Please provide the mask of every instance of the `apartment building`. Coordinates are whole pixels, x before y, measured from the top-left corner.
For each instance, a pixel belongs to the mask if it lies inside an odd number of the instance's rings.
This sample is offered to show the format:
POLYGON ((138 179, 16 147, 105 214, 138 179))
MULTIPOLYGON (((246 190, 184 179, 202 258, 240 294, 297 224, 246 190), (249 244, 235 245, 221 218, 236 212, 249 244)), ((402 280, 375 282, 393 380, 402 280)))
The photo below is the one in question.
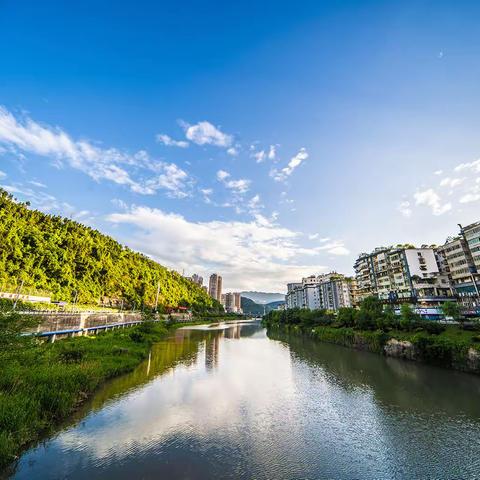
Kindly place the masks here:
POLYGON ((460 229, 460 235, 448 238, 444 245, 437 248, 437 261, 440 267, 448 276, 453 290, 456 296, 463 305, 468 308, 480 307, 480 294, 479 296, 480 285, 480 221, 460 229))
POLYGON ((286 309, 297 308, 303 308, 303 296, 302 283, 288 283, 287 286, 287 293, 285 297, 285 301, 286 309))
POLYGON ((351 281, 344 276, 336 273, 331 273, 319 276, 319 286, 322 308, 335 311, 343 307, 349 307, 353 305, 352 290, 351 281))
POLYGON ((371 254, 362 253, 354 264, 356 284, 356 301, 359 302, 369 296, 375 296, 387 303, 393 303, 410 302, 422 307, 437 306, 454 296, 452 291, 447 273, 440 270, 435 249, 430 247, 415 248, 409 245, 393 247, 378 247, 371 254))
POLYGON ((221 302, 225 309, 226 313, 242 313, 241 302, 241 293, 237 292, 229 292, 222 295, 222 300, 221 302))
POLYGON ((335 272, 317 276, 311 276, 303 278, 301 283, 291 283, 287 284, 287 292, 285 302, 285 308, 304 308, 312 310, 321 309, 337 310, 342 307, 348 307, 352 305, 351 292, 351 284, 346 277, 335 272))
POLYGON ((210 296, 220 302, 221 302, 222 298, 222 277, 215 273, 210 276, 209 281, 209 287, 208 292, 210 296))

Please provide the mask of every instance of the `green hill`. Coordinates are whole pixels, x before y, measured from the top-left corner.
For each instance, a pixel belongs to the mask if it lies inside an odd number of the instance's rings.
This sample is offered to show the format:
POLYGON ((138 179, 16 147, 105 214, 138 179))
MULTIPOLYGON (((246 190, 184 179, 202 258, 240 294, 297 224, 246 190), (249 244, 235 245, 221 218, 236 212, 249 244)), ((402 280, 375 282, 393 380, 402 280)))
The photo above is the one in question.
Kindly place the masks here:
POLYGON ((51 293, 52 299, 71 302, 76 298, 78 303, 96 304, 104 297, 116 300, 122 299, 127 306, 154 305, 158 282, 160 282, 159 304, 165 306, 190 306, 198 310, 221 307, 205 291, 176 272, 171 271, 142 254, 135 252, 96 230, 60 216, 54 216, 30 209, 28 204, 18 202, 4 190, 0 188, 0 290, 6 290, 23 282, 25 291, 30 288, 51 293))
POLYGON ((264 304, 259 304, 247 297, 241 296, 241 306, 244 313, 252 315, 261 315, 277 308, 279 305, 284 303, 284 301, 279 301, 271 302, 267 304, 263 305, 264 304))

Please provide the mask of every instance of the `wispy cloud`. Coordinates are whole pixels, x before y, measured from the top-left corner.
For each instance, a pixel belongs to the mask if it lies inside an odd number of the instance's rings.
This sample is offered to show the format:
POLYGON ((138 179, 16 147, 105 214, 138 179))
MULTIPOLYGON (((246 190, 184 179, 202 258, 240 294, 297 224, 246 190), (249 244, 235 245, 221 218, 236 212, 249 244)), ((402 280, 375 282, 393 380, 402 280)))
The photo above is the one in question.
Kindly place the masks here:
POLYGON ((181 140, 180 141, 172 139, 171 137, 165 134, 157 134, 156 137, 157 142, 164 144, 166 146, 185 148, 189 147, 189 143, 185 141, 181 140))
POLYGON ((70 204, 59 200, 54 196, 44 191, 32 189, 21 184, 16 184, 12 185, 1 185, 4 189, 14 196, 19 196, 23 200, 31 202, 32 206, 46 213, 54 213, 69 217, 77 221, 82 221, 86 222, 92 220, 91 212, 87 210, 79 210, 70 204))
POLYGON ((174 164, 156 160, 151 158, 146 151, 140 150, 133 154, 114 148, 106 148, 100 147, 86 140, 75 140, 60 128, 41 124, 28 117, 17 118, 5 108, 0 107, 0 143, 23 152, 49 158, 59 168, 66 163, 71 167, 81 171, 96 181, 106 180, 121 185, 125 185, 135 192, 143 194, 153 194, 159 189, 166 189, 171 195, 174 191, 176 196, 180 196, 180 190, 185 187, 187 174, 174 164), (140 180, 133 177, 133 172, 139 170, 151 172, 146 179, 140 180))
POLYGON ((285 167, 280 170, 274 169, 270 172, 270 176, 274 178, 275 181, 284 181, 293 173, 296 168, 302 164, 302 162, 308 159, 309 155, 305 148, 301 148, 299 152, 290 160, 286 167, 285 167))
POLYGON ((218 180, 224 184, 226 188, 227 188, 238 194, 246 193, 249 189, 251 181, 247 179, 238 179, 236 180, 230 179, 231 177, 230 173, 224 170, 219 170, 216 175, 218 180))
POLYGON ((257 163, 261 163, 267 159, 272 161, 276 160, 276 146, 271 144, 268 150, 262 150, 256 151, 255 149, 255 145, 251 145, 250 148, 251 152, 251 156, 255 159, 257 163))
POLYGON ((441 187, 445 187, 454 188, 462 184, 465 180, 465 178, 457 178, 445 177, 440 181, 440 185, 441 187))
POLYGON ((432 188, 423 191, 419 191, 414 194, 414 198, 417 205, 424 205, 430 207, 433 214, 437 216, 444 214, 452 209, 452 205, 450 202, 442 203, 440 195, 435 192, 432 188))
POLYGON ((405 201, 400 202, 398 206, 398 211, 405 217, 409 218, 412 214, 411 204, 410 201, 405 200, 405 201))

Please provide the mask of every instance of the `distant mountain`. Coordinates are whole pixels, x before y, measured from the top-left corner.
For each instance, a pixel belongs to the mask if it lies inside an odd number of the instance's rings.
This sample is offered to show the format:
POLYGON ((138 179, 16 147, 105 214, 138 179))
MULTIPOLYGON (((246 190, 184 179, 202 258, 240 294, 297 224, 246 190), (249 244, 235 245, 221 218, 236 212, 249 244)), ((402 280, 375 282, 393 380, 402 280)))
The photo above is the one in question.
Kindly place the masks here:
POLYGON ((242 297, 246 297, 258 304, 267 304, 272 302, 281 301, 283 302, 285 299, 285 295, 280 293, 272 293, 252 291, 246 291, 241 293, 242 297))
POLYGON ((241 301, 241 306, 244 313, 254 315, 262 315, 274 309, 276 309, 279 305, 284 303, 284 301, 277 301, 271 302, 267 304, 259 304, 255 302, 247 297, 242 296, 241 301))
POLYGON ((243 313, 253 315, 263 315, 264 311, 264 306, 256 303, 252 300, 247 297, 242 296, 241 299, 241 307, 243 311, 243 313))

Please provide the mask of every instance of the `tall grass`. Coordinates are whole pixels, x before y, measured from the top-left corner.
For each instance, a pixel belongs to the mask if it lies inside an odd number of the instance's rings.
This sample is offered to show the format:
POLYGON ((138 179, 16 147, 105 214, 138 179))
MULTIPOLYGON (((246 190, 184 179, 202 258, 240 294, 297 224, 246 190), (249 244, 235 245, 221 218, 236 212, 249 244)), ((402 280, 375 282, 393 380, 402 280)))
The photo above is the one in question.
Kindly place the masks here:
POLYGON ((113 331, 90 337, 79 337, 58 341, 54 344, 42 343, 34 339, 18 339, 18 344, 12 344, 10 335, 9 347, 0 350, 0 470, 12 462, 25 446, 36 440, 68 415, 105 380, 131 370, 147 356, 152 344, 164 337, 170 327, 155 323, 146 323, 128 329, 113 331))

